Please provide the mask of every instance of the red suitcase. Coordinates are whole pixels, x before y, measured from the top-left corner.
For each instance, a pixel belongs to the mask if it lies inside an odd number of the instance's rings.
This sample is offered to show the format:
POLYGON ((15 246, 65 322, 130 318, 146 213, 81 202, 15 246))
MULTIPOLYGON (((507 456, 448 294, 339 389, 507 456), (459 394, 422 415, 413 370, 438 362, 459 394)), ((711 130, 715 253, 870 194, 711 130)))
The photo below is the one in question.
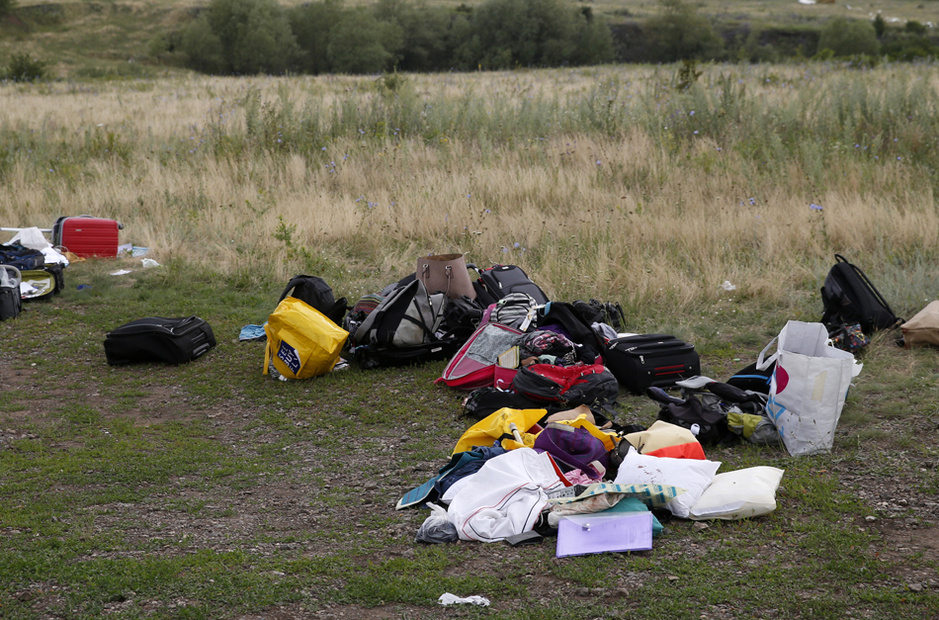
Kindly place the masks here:
POLYGON ((121 224, 114 220, 88 216, 70 217, 64 216, 58 218, 53 227, 53 245, 61 246, 80 257, 116 257, 118 248, 118 231, 122 228, 121 224))

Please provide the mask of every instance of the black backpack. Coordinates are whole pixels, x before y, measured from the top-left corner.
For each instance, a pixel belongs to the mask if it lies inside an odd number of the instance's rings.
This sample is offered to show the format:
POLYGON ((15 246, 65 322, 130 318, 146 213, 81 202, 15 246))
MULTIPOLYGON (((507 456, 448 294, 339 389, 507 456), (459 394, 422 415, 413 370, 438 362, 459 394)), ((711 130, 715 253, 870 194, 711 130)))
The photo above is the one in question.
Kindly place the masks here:
POLYGON ((740 438, 728 427, 728 412, 734 409, 741 413, 755 415, 765 415, 766 394, 746 390, 732 384, 710 381, 699 389, 682 387, 681 398, 670 395, 659 387, 648 387, 645 394, 662 405, 657 419, 692 430, 702 445, 728 445, 736 442, 740 438))
POLYGON ((862 270, 839 254, 835 254, 836 263, 830 270, 821 289, 821 293, 824 310, 822 322, 831 330, 843 325, 859 323, 864 333, 869 334, 876 330, 893 328, 904 321, 895 315, 887 302, 862 270))
POLYGON ((278 302, 283 301, 288 295, 303 301, 323 314, 338 325, 342 325, 343 318, 348 310, 346 297, 335 299, 332 289, 322 278, 316 276, 298 275, 289 281, 278 302))
POLYGON ((573 305, 567 302, 550 302, 541 309, 537 324, 539 329, 551 329, 551 326, 556 326, 575 343, 581 346, 577 356, 586 363, 594 363, 604 348, 603 342, 573 305))
POLYGON ((444 310, 443 329, 461 338, 465 341, 478 327, 485 310, 476 300, 464 295, 449 300, 444 310))
POLYGON ((617 332, 624 331, 626 323, 624 313, 620 304, 615 302, 602 302, 595 299, 590 299, 589 301, 575 300, 572 305, 575 312, 589 325, 596 323, 605 323, 613 328, 617 332))
POLYGON ((734 436, 729 432, 727 422, 727 414, 717 407, 709 403, 704 403, 694 394, 689 394, 686 398, 663 404, 658 414, 657 419, 692 430, 702 445, 718 445, 727 441, 734 436))

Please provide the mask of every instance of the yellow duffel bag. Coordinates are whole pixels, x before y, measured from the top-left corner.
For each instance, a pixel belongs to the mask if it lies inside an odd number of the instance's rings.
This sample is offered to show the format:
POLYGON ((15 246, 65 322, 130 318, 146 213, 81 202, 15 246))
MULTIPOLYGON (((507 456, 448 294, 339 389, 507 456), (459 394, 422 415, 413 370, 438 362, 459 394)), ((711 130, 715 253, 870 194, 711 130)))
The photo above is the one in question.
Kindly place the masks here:
POLYGON ((286 296, 269 317, 265 329, 267 340, 263 373, 268 374, 270 364, 284 377, 292 379, 305 379, 330 372, 337 363, 349 333, 310 305, 296 298, 286 296))

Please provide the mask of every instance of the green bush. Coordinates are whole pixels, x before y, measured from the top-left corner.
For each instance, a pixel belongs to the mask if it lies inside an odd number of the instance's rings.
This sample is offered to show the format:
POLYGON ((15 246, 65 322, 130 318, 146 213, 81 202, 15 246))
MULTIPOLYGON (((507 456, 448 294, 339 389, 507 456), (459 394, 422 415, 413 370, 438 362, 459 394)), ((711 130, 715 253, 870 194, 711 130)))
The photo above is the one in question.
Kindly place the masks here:
POLYGON ((331 31, 330 42, 327 49, 327 58, 333 72, 358 74, 367 73, 378 73, 391 69, 395 55, 401 44, 401 31, 395 24, 379 21, 367 9, 361 8, 348 13, 331 31))
POLYGON ((876 36, 878 37, 878 39, 883 37, 887 29, 886 21, 879 12, 872 21, 876 36))
POLYGON ((864 55, 875 56, 880 53, 880 43, 877 38, 875 27, 871 22, 838 17, 833 19, 824 26, 820 34, 819 44, 819 51, 831 50, 835 57, 847 57, 864 55))
POLYGON ((748 35, 744 43, 739 50, 737 55, 740 59, 755 63, 773 63, 778 61, 779 55, 772 43, 760 43, 761 32, 758 30, 753 30, 748 35))
POLYGON ((444 69, 450 66, 454 49, 463 41, 453 30, 454 12, 441 7, 419 6, 406 3, 401 0, 380 0, 375 6, 375 17, 382 22, 394 24, 399 28, 401 35, 401 46, 397 51, 394 63, 398 69, 407 71, 424 72, 444 69))
POLYGON ((342 6, 341 0, 326 0, 322 2, 315 2, 298 6, 291 10, 288 14, 289 21, 302 55, 299 62, 300 70, 313 74, 328 73, 330 69, 327 53, 333 28, 342 20, 347 11, 342 6))
POLYGON ((912 35, 906 32, 885 35, 882 47, 883 52, 889 59, 904 61, 912 61, 918 59, 939 57, 939 47, 930 37, 912 35))
POLYGON ((181 45, 193 67, 205 71, 232 74, 282 74, 294 67, 300 55, 300 51, 285 12, 275 0, 212 0, 206 12, 184 30, 181 45))
POLYGON ((671 62, 687 59, 707 60, 719 58, 723 52, 723 42, 714 29, 708 19, 697 13, 695 7, 682 0, 660 0, 660 11, 647 21, 646 30, 651 57, 659 62, 671 62))
POLYGON ((41 81, 49 78, 48 67, 49 63, 38 59, 34 59, 25 53, 16 53, 12 55, 9 65, 6 70, 2 75, 3 79, 19 82, 41 81))
POLYGON ((918 21, 914 20, 910 20, 905 23, 904 30, 907 32, 916 35, 924 35, 927 30, 927 26, 918 21))
POLYGON ((612 36, 608 27, 590 14, 556 0, 489 0, 470 15, 471 37, 455 52, 465 68, 483 67, 493 69, 540 66, 558 66, 566 64, 595 64, 612 60, 612 36))
POLYGON ((180 46, 189 59, 189 66, 199 71, 213 74, 230 72, 224 59, 224 52, 221 40, 214 32, 206 16, 202 16, 185 27, 181 35, 180 46))

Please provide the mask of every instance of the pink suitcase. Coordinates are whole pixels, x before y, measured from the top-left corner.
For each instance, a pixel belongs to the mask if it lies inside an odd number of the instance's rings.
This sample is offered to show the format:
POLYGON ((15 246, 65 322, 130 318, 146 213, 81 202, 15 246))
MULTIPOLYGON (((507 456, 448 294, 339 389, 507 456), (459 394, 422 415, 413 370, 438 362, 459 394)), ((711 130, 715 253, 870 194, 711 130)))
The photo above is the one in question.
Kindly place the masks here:
POLYGON ((86 216, 70 217, 64 216, 58 218, 53 227, 53 245, 61 246, 80 257, 116 257, 118 249, 118 232, 123 226, 115 220, 86 216))

